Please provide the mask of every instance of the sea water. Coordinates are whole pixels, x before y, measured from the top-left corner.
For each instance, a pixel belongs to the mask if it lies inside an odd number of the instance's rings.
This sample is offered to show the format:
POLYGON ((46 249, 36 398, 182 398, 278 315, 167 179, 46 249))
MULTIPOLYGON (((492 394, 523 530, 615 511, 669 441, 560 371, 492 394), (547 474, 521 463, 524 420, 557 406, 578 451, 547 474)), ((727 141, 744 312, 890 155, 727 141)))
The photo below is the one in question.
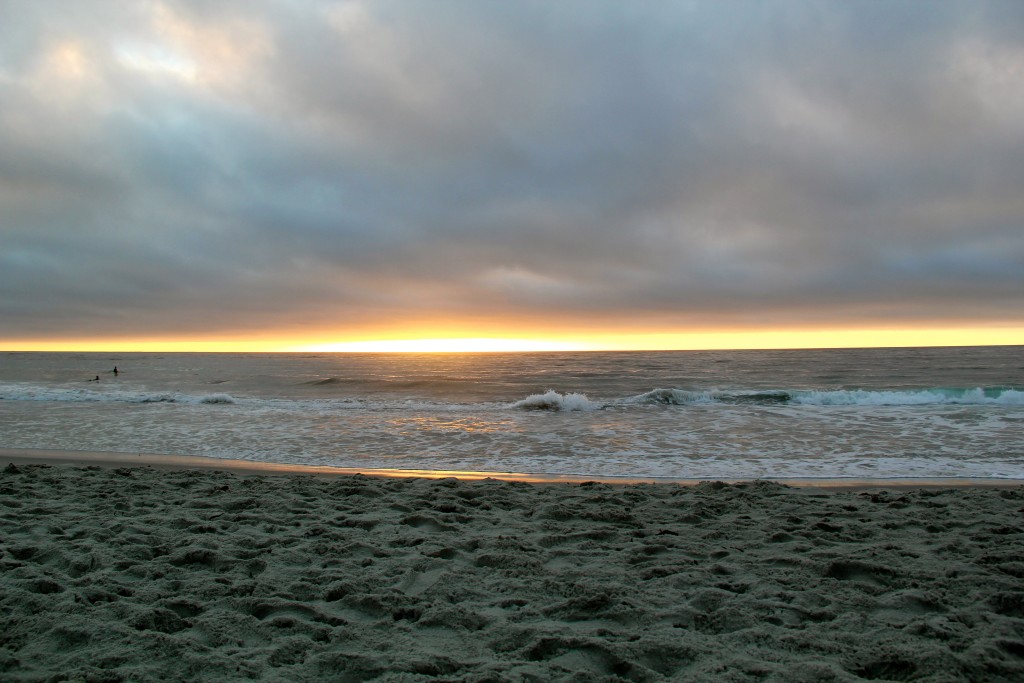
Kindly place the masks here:
POLYGON ((328 466, 671 478, 1024 477, 1024 347, 996 347, 842 350, 481 354, 300 354, 0 353, 0 447, 62 449, 194 455, 328 466))

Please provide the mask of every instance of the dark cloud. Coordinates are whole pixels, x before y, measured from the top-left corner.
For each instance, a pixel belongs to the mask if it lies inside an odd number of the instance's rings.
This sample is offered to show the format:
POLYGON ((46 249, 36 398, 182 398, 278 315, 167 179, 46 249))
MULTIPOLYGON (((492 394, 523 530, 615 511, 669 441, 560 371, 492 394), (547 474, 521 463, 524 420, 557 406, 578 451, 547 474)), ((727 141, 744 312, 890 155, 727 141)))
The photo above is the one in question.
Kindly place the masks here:
POLYGON ((1024 307, 1024 42, 1024 10, 1016 2, 950 2, 930 3, 519 3, 485 2, 389 3, 82 2, 53 9, 39 3, 5 2, 0 40, 0 338, 101 334, 140 336, 257 330, 314 323, 344 328, 416 318, 492 320, 507 314, 536 323, 682 326, 876 323, 899 320, 1021 324, 1024 307))

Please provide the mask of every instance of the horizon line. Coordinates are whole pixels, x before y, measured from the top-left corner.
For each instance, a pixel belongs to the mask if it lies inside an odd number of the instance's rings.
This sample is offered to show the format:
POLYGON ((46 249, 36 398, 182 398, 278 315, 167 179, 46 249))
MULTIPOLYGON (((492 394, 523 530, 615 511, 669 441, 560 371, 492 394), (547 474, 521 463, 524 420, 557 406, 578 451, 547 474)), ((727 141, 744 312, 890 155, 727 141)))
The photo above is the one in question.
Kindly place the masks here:
POLYGON ((345 334, 326 330, 304 336, 283 330, 264 337, 233 336, 180 338, 136 337, 80 337, 76 339, 0 339, 0 350, 8 352, 132 353, 136 352, 319 353, 505 353, 647 351, 651 352, 887 348, 938 348, 1024 345, 1024 326, 1008 324, 968 327, 771 329, 676 331, 596 332, 592 331, 558 332, 539 330, 528 336, 521 330, 510 335, 496 329, 494 334, 460 335, 461 330, 411 330, 386 333, 379 337, 345 338, 345 334))
POLYGON ((284 349, 178 349, 158 348, 136 349, 114 348, 54 348, 44 349, 22 348, 0 348, 0 353, 8 354, 21 353, 75 353, 92 354, 113 353, 136 354, 154 353, 177 354, 265 354, 285 355, 306 354, 349 355, 488 355, 511 354, 608 353, 682 353, 760 351, 800 351, 896 349, 965 348, 995 348, 1024 347, 1024 342, 1005 342, 1001 343, 954 343, 857 345, 843 346, 794 346, 675 348, 579 348, 451 350, 340 350, 284 349))

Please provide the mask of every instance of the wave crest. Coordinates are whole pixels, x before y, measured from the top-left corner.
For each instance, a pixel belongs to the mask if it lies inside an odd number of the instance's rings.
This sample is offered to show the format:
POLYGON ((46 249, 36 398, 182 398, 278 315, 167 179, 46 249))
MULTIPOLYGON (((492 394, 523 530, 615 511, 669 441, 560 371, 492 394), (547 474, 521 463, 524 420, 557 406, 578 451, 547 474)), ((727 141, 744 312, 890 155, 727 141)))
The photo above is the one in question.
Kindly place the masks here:
POLYGON ((656 404, 676 406, 698 404, 740 404, 771 405, 784 404, 818 406, 904 406, 927 405, 996 405, 1011 406, 1024 405, 1024 390, 1013 387, 979 387, 970 389, 956 388, 938 388, 911 390, 705 390, 701 391, 659 388, 625 400, 626 404, 656 404))
POLYGON ((740 404, 744 403, 761 404, 778 404, 790 402, 792 395, 789 391, 777 390, 726 391, 713 390, 697 391, 678 389, 667 389, 659 388, 631 398, 627 399, 626 403, 646 404, 681 405, 719 403, 740 404))
POLYGON ((543 394, 535 394, 512 404, 513 408, 528 410, 542 410, 571 412, 576 411, 591 411, 600 409, 603 405, 590 401, 586 394, 576 393, 561 394, 553 390, 549 390, 543 394))
POLYGON ((204 396, 199 400, 199 403, 204 404, 233 404, 236 402, 234 398, 228 394, 224 393, 217 393, 204 396))
POLYGON ((877 406, 924 405, 1000 405, 1011 406, 1024 405, 1024 390, 1008 387, 979 387, 971 389, 951 388, 939 388, 916 390, 817 390, 794 392, 793 403, 804 405, 840 406, 849 405, 877 406))

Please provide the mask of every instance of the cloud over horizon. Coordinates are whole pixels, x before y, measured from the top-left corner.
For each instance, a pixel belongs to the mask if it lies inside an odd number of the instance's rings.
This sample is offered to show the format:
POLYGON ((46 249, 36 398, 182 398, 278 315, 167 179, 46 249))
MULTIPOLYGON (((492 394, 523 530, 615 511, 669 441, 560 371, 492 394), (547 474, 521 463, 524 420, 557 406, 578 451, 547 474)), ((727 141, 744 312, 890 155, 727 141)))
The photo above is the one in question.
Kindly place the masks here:
POLYGON ((1024 323, 1024 5, 1019 3, 659 2, 179 2, 42 4, 15 0, 0 9, 0 338, 184 335, 318 326, 340 331, 407 320, 522 321, 555 329, 562 325, 668 328, 942 322, 1024 323))

